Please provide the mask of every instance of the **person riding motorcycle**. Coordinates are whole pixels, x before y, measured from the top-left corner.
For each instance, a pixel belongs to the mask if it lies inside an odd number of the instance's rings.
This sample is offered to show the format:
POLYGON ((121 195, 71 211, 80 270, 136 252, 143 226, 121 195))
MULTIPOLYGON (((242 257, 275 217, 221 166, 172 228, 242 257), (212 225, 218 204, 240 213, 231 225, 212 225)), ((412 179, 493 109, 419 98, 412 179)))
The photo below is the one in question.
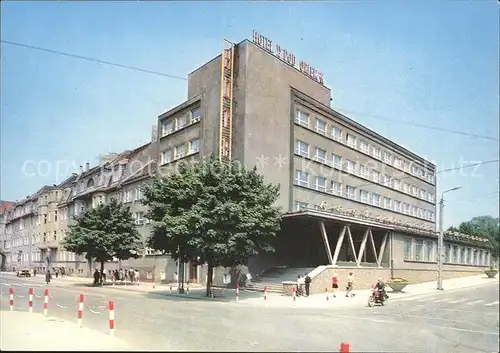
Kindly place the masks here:
POLYGON ((379 296, 379 300, 384 301, 388 298, 388 297, 385 291, 385 284, 380 276, 377 280, 376 284, 373 287, 373 289, 377 291, 379 296))

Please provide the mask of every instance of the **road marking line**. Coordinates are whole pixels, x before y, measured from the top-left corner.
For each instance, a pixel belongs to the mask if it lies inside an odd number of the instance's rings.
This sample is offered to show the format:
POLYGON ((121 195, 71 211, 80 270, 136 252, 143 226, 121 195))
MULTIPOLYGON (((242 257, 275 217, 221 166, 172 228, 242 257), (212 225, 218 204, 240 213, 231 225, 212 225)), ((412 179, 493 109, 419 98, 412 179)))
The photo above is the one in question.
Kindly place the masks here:
POLYGON ((464 302, 468 300, 469 299, 458 299, 460 300, 455 300, 447 302, 450 304, 454 304, 464 302))
POLYGON ((485 300, 478 300, 471 302, 467 303, 467 305, 472 305, 480 303, 484 301, 485 300))
POLYGON ((489 307, 491 306, 498 305, 499 303, 499 301, 496 301, 492 302, 484 305, 489 307))

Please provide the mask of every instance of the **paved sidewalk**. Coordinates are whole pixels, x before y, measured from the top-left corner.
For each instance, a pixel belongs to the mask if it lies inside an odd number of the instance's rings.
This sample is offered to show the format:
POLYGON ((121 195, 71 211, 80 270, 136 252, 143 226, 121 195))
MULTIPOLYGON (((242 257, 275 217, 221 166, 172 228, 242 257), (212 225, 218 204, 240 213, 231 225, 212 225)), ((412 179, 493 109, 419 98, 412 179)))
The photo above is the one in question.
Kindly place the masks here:
POLYGON ((1 350, 6 351, 115 351, 128 351, 133 350, 128 344, 121 340, 84 327, 80 328, 76 324, 58 319, 49 317, 45 317, 40 314, 16 311, 12 312, 8 311, 0 311, 0 332, 1 350))

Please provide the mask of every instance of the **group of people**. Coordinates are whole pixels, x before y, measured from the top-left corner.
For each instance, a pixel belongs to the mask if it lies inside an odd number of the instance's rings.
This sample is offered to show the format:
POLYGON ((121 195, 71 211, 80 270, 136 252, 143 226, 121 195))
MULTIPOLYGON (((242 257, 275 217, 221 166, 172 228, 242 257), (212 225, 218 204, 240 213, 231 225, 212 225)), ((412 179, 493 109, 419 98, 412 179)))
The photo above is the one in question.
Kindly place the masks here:
MULTIPOLYGON (((296 291, 298 296, 304 296, 309 297, 310 289, 311 279, 307 272, 304 276, 300 275, 298 276, 297 283, 296 291)), ((347 279, 345 297, 354 297, 355 293, 353 292, 354 288, 356 282, 354 277, 353 272, 349 272, 347 279)), ((380 276, 372 287, 373 290, 377 290, 383 298, 387 298, 387 295, 385 291, 385 284, 380 276)), ((334 273, 332 280, 332 286, 333 298, 336 298, 336 294, 339 289, 340 279, 338 274, 334 273)))
POLYGON ((102 272, 96 269, 93 275, 94 281, 94 285, 102 284, 102 283, 106 282, 106 278, 109 278, 111 281, 116 282, 120 281, 123 282, 139 282, 140 272, 136 269, 120 269, 110 270, 102 272))

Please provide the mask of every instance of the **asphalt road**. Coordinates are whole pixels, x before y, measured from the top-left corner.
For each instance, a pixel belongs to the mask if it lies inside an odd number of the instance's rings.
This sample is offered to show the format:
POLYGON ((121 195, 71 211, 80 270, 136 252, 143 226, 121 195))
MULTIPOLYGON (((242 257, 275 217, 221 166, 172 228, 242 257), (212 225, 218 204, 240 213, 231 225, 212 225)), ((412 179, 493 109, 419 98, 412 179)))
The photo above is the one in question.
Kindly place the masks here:
MULTIPOLYGON (((85 293, 86 302, 83 325, 102 332, 108 332, 108 315, 104 308, 109 298, 116 302, 116 336, 127 341, 134 350, 216 350, 249 351, 338 351, 341 342, 350 342, 352 352, 437 352, 441 353, 498 352, 499 329, 498 298, 498 281, 484 286, 450 292, 437 292, 429 296, 406 301, 392 297, 385 307, 363 308, 333 308, 323 309, 254 307, 228 303, 204 301, 102 288, 76 286, 52 286, 49 315, 76 322, 77 314, 76 300, 80 292, 85 293)), ((42 284, 42 278, 20 279, 11 276, 0 278, 2 295, 1 310, 8 310, 8 289, 11 285, 22 297, 16 296, 16 310, 28 311, 27 287, 34 286, 36 295, 42 295, 43 288, 32 284, 42 284)), ((42 313, 43 298, 35 298, 34 312, 42 313)))

